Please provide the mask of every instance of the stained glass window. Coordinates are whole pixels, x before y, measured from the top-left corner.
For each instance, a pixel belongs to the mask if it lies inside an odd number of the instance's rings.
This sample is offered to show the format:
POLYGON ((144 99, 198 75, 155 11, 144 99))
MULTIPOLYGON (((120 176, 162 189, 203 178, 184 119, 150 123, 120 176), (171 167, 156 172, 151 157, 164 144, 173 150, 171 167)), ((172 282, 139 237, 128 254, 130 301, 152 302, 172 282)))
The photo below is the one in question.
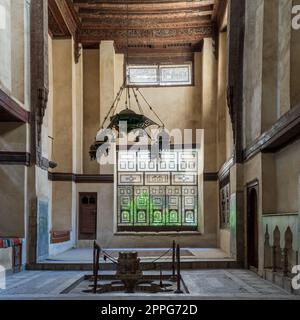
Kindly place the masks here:
POLYGON ((195 150, 174 150, 161 153, 158 161, 151 159, 149 151, 118 151, 117 182, 116 191, 117 213, 117 227, 118 231, 172 231, 197 230, 198 226, 198 152, 195 150))
POLYGON ((192 63, 184 63, 186 64, 174 65, 161 64, 147 65, 127 65, 127 85, 154 86, 161 86, 184 85, 192 85, 192 63))

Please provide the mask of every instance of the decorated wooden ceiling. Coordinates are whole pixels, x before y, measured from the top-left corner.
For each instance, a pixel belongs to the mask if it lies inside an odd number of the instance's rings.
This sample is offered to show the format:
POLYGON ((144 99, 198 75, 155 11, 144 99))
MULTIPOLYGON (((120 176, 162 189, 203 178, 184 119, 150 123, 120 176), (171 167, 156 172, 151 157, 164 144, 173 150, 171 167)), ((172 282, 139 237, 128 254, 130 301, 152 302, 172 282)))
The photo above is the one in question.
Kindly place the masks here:
POLYGON ((144 1, 130 0, 49 0, 49 32, 53 38, 67 38, 73 35, 75 42, 89 48, 98 47, 101 40, 114 40, 117 52, 126 52, 127 48, 133 52, 184 52, 193 52, 201 48, 203 38, 212 37, 221 24, 226 11, 227 0, 192 0, 188 1, 176 0, 148 0, 144 1))

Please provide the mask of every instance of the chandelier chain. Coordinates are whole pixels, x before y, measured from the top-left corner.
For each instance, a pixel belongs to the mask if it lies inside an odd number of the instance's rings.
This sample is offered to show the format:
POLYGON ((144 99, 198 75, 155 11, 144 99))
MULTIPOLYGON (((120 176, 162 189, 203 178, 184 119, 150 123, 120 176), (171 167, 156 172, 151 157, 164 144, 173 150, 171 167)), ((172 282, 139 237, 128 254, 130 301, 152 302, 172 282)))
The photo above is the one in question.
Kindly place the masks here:
POLYGON ((144 96, 137 87, 136 90, 139 94, 140 94, 142 98, 148 106, 149 108, 152 112, 157 118, 160 122, 161 123, 163 128, 165 128, 165 124, 164 123, 153 108, 149 103, 144 96))

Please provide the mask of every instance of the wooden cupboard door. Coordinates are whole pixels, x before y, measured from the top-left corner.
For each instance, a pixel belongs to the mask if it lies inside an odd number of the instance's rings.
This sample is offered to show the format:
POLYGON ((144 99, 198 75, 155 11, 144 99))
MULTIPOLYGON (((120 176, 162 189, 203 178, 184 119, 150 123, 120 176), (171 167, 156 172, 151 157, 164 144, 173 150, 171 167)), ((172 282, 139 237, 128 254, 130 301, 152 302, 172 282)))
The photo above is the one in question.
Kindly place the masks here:
POLYGON ((79 200, 80 204, 79 209, 79 240, 92 240, 96 239, 97 214, 97 193, 79 193, 79 200))

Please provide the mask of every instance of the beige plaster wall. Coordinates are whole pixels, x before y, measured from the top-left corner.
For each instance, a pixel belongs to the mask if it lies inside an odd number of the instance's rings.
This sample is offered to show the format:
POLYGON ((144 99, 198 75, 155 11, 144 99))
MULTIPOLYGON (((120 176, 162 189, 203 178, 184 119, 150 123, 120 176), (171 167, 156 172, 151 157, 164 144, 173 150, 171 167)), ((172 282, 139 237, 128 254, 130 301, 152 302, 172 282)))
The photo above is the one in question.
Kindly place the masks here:
POLYGON ((80 55, 77 65, 74 61, 72 64, 72 153, 72 161, 73 173, 77 173, 79 174, 83 173, 83 163, 82 159, 83 153, 83 117, 83 55, 80 55))
MULTIPOLYGON (((114 209, 114 200, 113 195, 114 188, 113 184, 77 184, 77 192, 98 192, 97 230, 97 240, 100 244, 102 246, 106 248, 121 248, 132 247, 136 248, 157 247, 167 248, 172 245, 172 240, 175 239, 180 242, 181 246, 190 247, 216 247, 216 236, 212 233, 206 233, 202 235, 194 233, 188 233, 178 236, 178 233, 171 233, 167 235, 155 235, 147 233, 133 235, 132 233, 115 234, 115 220, 116 218, 114 209)), ((79 240, 76 245, 80 247, 92 246, 92 241, 79 240)), ((78 200, 78 194, 77 196, 77 202, 78 200)), ((78 221, 77 223, 77 229, 78 227, 78 221)))
POLYGON ((90 146, 94 141, 98 130, 100 125, 100 103, 99 80, 99 50, 90 50, 84 49, 83 52, 83 148, 82 152, 83 164, 83 172, 87 174, 99 174, 99 164, 95 161, 90 161, 89 150, 90 146))
POLYGON ((13 96, 23 103, 24 103, 25 97, 24 91, 25 87, 25 51, 24 53, 25 45, 25 33, 24 29, 25 23, 25 1, 15 0, 11 0, 11 63, 12 61, 11 67, 12 67, 11 71, 12 75, 11 82, 11 91, 13 96))
POLYGON ((25 229, 24 207, 24 203, 25 171, 24 166, 1 165, 0 170, 0 236, 9 236, 24 237, 25 229))
POLYGON ((262 131, 265 131, 271 127, 276 121, 278 116, 277 107, 277 99, 278 95, 277 91, 278 77, 278 38, 279 34, 278 30, 279 26, 278 1, 270 0, 264 0, 263 32, 262 57, 262 94, 261 117, 261 126, 262 131))
MULTIPOLYGON (((145 97, 157 112, 165 124, 167 129, 171 130, 177 128, 182 130, 185 129, 202 129, 202 123, 201 101, 202 95, 202 53, 195 53, 194 62, 195 82, 195 86, 171 87, 153 88, 142 88, 141 91, 145 97)), ((124 80, 124 76, 123 72, 124 68, 124 56, 121 54, 115 54, 115 64, 116 68, 115 75, 115 92, 117 92, 124 80)), ((142 104, 145 115, 155 119, 155 117, 144 103, 142 104)), ((124 97, 122 98, 117 111, 121 111, 124 106, 124 97)), ((138 112, 133 96, 132 102, 134 106, 133 109, 138 112)), ((101 109, 101 117, 104 117, 101 109)))
MULTIPOLYGON (((291 107, 295 107, 295 106, 300 104, 300 61, 299 57, 300 53, 300 30, 292 30, 291 35, 291 75, 290 79, 291 89, 291 107)), ((300 5, 300 0, 293 0, 293 6, 296 5, 300 5)))
POLYGON ((0 87, 4 87, 8 90, 11 90, 11 21, 10 17, 11 11, 11 0, 0 0, 0 7, 1 11, 4 16, 2 19, 2 27, 0 30, 0 87))
MULTIPOLYGON (((204 151, 207 158, 207 170, 216 171, 216 120, 216 91, 214 87, 217 80, 217 64, 213 51, 212 41, 208 40, 205 46, 205 53, 195 53, 195 85, 187 87, 143 88, 142 92, 161 117, 168 129, 200 129, 204 127, 207 131, 204 151), (205 88, 202 87, 202 82, 206 81, 205 88), (203 99, 205 107, 203 112, 202 105, 203 99), (205 72, 201 69, 205 63, 205 72)), ((93 141, 99 125, 99 119, 103 119, 113 99, 123 82, 124 58, 123 54, 114 54, 112 44, 109 40, 100 44, 100 50, 84 50, 83 57, 83 130, 84 134, 83 153, 84 173, 99 173, 99 167, 98 162, 90 162, 88 152, 90 145, 93 141), (97 89, 100 84, 100 93, 97 89)), ((98 205, 97 238, 102 246, 111 247, 126 247, 130 246, 143 247, 151 246, 156 247, 166 246, 166 241, 170 241, 177 235, 159 235, 155 237, 146 234, 140 235, 125 234, 127 235, 115 235, 114 189, 112 184, 76 184, 76 199, 73 195, 73 203, 78 203, 78 192, 98 192, 98 205)), ((217 182, 204 183, 204 206, 204 234, 186 234, 178 237, 182 245, 198 247, 217 247, 217 228, 218 205, 216 199, 218 192, 217 182)), ((84 246, 91 245, 91 241, 78 241, 78 246, 84 246)), ((144 106, 145 114, 153 118, 153 114, 144 106)), ((120 103, 119 112, 124 105, 124 96, 120 103)), ((78 217, 78 206, 76 210, 78 217)))
POLYGON ((203 52, 203 64, 202 75, 203 79, 202 86, 202 126, 204 129, 204 172, 215 172, 218 170, 217 165, 217 114, 216 108, 217 102, 217 88, 216 83, 218 83, 217 74, 217 61, 214 52, 213 43, 213 39, 204 39, 203 52))
POLYGON ((220 232, 219 239, 220 248, 226 253, 227 253, 229 257, 231 254, 231 249, 230 245, 231 237, 230 230, 221 229, 220 232))
POLYGON ((26 150, 26 125, 21 123, 7 122, 5 123, 1 123, 0 128, 0 151, 6 151, 25 152, 26 150))
MULTIPOLYGON (((72 173, 73 167, 73 160, 72 156, 73 148, 73 133, 72 129, 73 121, 73 84, 72 80, 73 62, 73 51, 72 40, 53 40, 50 46, 52 53, 52 59, 49 60, 52 64, 52 72, 50 72, 50 105, 49 114, 53 115, 51 120, 50 129, 54 138, 52 158, 58 165, 53 171, 59 172, 72 173)), ((52 213, 51 225, 54 230, 71 230, 72 224, 72 182, 52 182, 52 189, 49 195, 52 196, 52 202, 50 206, 52 213)))
MULTIPOLYGON (((53 78, 53 52, 52 45, 53 41, 51 37, 49 35, 48 37, 48 78, 49 86, 48 103, 46 112, 47 112, 48 133, 49 137, 53 137, 53 124, 55 119, 53 117, 53 112, 54 94, 53 89, 54 91, 53 78)), ((49 160, 55 161, 52 156, 53 156, 53 147, 54 141, 50 138, 47 137, 47 141, 48 157, 49 160)))
MULTIPOLYGON (((218 85, 217 90, 217 122, 216 126, 217 130, 217 170, 219 170, 225 162, 231 158, 233 153, 233 137, 232 124, 227 103, 227 64, 228 62, 227 57, 228 53, 227 40, 227 32, 221 32, 219 35, 218 67, 218 77, 217 81, 218 85)), ((217 218, 214 222, 218 229, 218 246, 229 255, 231 254, 231 239, 230 230, 220 229, 219 202, 219 184, 217 184, 215 190, 210 199, 206 199, 207 202, 216 204, 215 205, 214 211, 217 212, 217 218)))
POLYGON ((1 0, 0 3, 1 18, 0 33, 0 87, 6 91, 10 95, 20 102, 21 106, 28 110, 29 110, 29 67, 29 52, 28 48, 29 44, 29 38, 28 34, 29 30, 29 7, 27 1, 17 0, 1 0))
POLYGON ((227 142, 228 132, 231 128, 227 128, 226 116, 227 110, 227 103, 226 99, 227 87, 227 33, 223 32, 219 34, 219 40, 218 63, 218 79, 217 102, 218 117, 217 134, 217 150, 218 148, 217 157, 217 168, 220 168, 227 159, 227 142))
POLYGON ((217 170, 228 160, 232 157, 233 151, 233 134, 231 118, 229 113, 229 109, 227 103, 227 65, 228 61, 227 54, 228 56, 227 39, 227 32, 221 32, 219 35, 218 67, 218 78, 217 101, 218 107, 217 130, 217 170))
POLYGON ((299 211, 299 201, 298 180, 300 173, 300 142, 299 140, 284 149, 279 152, 275 156, 276 170, 277 192, 277 198, 276 213, 291 213, 299 211))
POLYGON ((262 196, 262 208, 263 214, 272 213, 276 212, 277 202, 277 186, 276 169, 275 154, 262 154, 262 184, 261 188, 262 196))
POLYGON ((53 198, 52 207, 52 229, 59 231, 66 231, 72 229, 72 182, 52 182, 52 200, 53 198))
POLYGON ((55 40, 52 42, 53 60, 53 125, 53 131, 54 143, 53 147, 54 159, 58 165, 55 171, 60 172, 72 172, 72 69, 73 53, 72 40, 55 40))
POLYGON ((279 16, 278 29, 278 94, 278 118, 290 110, 291 105, 290 96, 290 90, 291 82, 290 84, 291 61, 291 56, 290 52, 291 44, 291 22, 292 0, 279 0, 278 3, 279 16))
POLYGON ((252 0, 246 2, 245 30, 244 55, 244 90, 243 94, 244 116, 244 126, 245 130, 244 135, 244 147, 248 146, 251 142, 260 136, 261 132, 261 112, 262 90, 262 68, 263 24, 264 2, 263 0, 252 0), (255 68, 253 64, 255 61, 255 68))
MULTIPOLYGON (((245 223, 244 227, 247 231, 247 184, 257 179, 259 185, 258 198, 258 221, 257 221, 259 233, 259 246, 258 250, 259 258, 259 270, 263 270, 263 263, 264 241, 264 235, 262 223, 262 219, 263 209, 262 205, 263 201, 263 194, 262 189, 263 191, 262 170, 262 156, 263 155, 259 154, 244 164, 244 168, 243 172, 244 178, 244 211, 245 223)), ((247 248, 247 232, 245 232, 245 238, 244 240, 247 248)))
MULTIPOLYGON (((115 73, 120 70, 116 70, 115 63, 115 58, 114 41, 101 41, 99 48, 99 68, 98 70, 99 74, 100 104, 100 117, 99 121, 102 123, 115 98, 115 83, 118 81, 119 75, 115 73)), ((123 74, 120 78, 123 79, 123 74)))

